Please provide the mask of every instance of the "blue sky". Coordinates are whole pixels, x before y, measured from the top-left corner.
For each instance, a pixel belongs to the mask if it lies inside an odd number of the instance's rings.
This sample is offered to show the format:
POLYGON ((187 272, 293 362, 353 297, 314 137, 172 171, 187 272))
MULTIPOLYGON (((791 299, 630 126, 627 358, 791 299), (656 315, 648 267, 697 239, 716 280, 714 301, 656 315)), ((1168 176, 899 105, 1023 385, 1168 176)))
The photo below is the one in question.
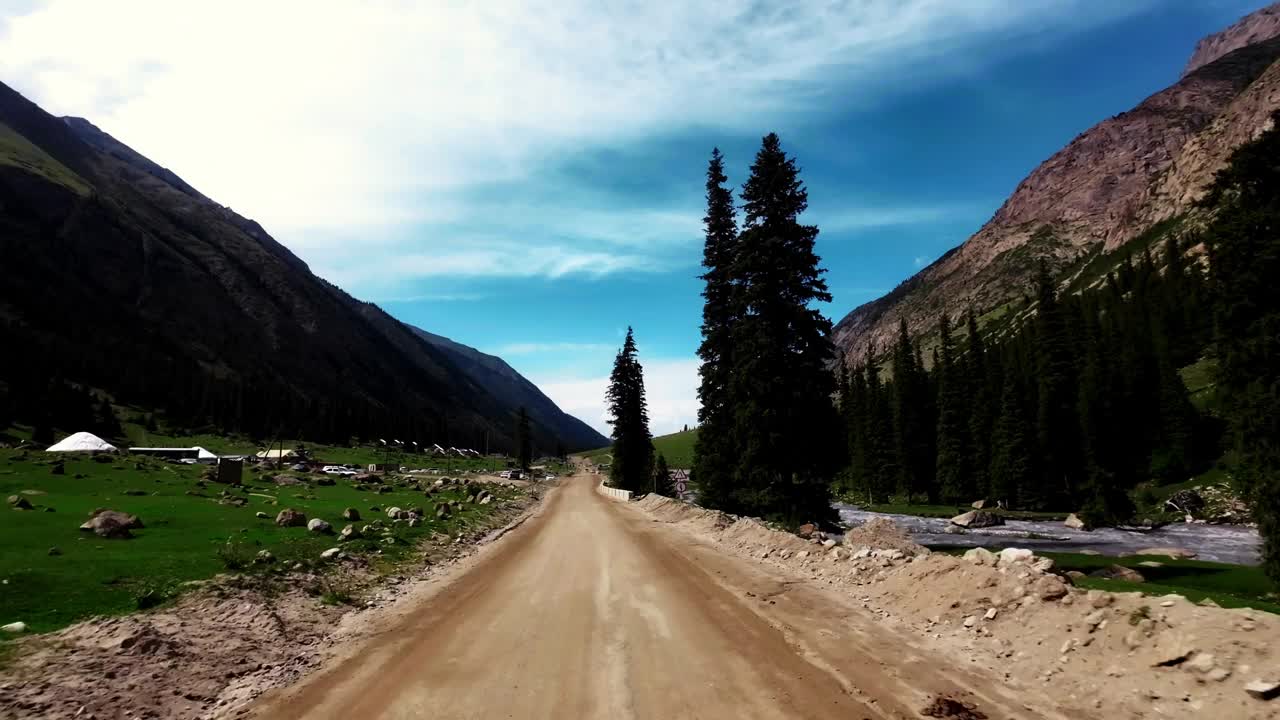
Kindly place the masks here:
POLYGON ((775 130, 801 165, 833 301, 827 309, 833 320, 882 294, 980 228, 1025 174, 1081 131, 1175 81, 1199 38, 1266 4, 1257 0, 881 0, 813 2, 786 9, 750 1, 710 4, 573 0, 521 3, 344 3, 323 12, 301 0, 199 2, 47 0, 0 6, 0 78, 56 114, 82 115, 267 229, 324 276, 408 322, 502 356, 570 411, 603 430, 603 378, 627 324, 634 326, 648 377, 655 433, 667 432, 695 420, 703 173, 710 148, 723 149, 732 183, 740 185, 762 135, 775 130))

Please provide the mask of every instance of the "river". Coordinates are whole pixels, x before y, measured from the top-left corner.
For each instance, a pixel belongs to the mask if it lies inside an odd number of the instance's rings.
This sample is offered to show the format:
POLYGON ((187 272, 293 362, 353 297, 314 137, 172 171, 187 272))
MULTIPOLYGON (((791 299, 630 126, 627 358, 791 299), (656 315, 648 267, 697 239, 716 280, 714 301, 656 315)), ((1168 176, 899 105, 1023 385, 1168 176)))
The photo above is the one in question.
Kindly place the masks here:
POLYGON ((1242 526, 1176 523, 1156 529, 1121 528, 1104 528, 1091 531, 1080 531, 1067 528, 1060 522, 1007 520, 1005 525, 968 531, 964 534, 951 534, 944 532, 950 523, 945 519, 870 512, 845 503, 833 503, 843 522, 851 527, 860 525, 875 517, 887 518, 907 530, 919 544, 936 547, 1014 546, 1049 552, 1070 552, 1091 551, 1110 556, 1126 555, 1143 548, 1176 547, 1197 553, 1197 559, 1255 566, 1260 562, 1261 539, 1256 529, 1242 526))

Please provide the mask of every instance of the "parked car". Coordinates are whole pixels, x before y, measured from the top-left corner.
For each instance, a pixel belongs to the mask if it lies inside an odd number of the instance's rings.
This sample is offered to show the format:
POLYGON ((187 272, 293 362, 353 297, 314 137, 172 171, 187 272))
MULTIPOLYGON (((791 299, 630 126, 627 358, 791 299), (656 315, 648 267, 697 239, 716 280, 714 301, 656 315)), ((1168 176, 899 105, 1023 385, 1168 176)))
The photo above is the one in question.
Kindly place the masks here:
POLYGON ((329 465, 321 469, 323 473, 332 475, 349 476, 353 476, 357 474, 357 471, 341 466, 329 465))
POLYGON ((505 470, 499 473, 499 477, 503 479, 510 479, 512 474, 510 470, 505 470))

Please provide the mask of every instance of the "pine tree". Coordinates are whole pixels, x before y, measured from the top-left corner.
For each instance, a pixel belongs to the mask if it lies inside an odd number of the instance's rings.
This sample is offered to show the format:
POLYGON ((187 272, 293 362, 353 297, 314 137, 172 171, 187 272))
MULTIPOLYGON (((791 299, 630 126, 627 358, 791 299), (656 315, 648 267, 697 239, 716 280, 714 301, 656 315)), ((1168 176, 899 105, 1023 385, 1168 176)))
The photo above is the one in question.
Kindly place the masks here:
POLYGON ((701 358, 699 396, 701 404, 698 414, 699 432, 695 441, 692 476, 699 489, 699 499, 704 506, 732 511, 737 509, 734 499, 734 465, 737 454, 730 397, 729 378, 732 370, 733 324, 739 313, 732 272, 737 242, 737 227, 732 192, 725 186, 726 180, 721 152, 714 148, 707 171, 706 190, 707 211, 704 220, 705 235, 703 261, 704 273, 702 341, 697 354, 701 358))
POLYGON ((668 497, 675 497, 676 493, 674 484, 672 480, 671 473, 664 455, 659 453, 655 464, 653 487, 654 493, 668 497))
POLYGON ((866 404, 868 411, 863 418, 864 453, 865 457, 867 492, 871 503, 887 501, 900 475, 896 460, 897 455, 893 432, 892 388, 887 388, 881 383, 878 369, 869 353, 866 368, 866 404))
POLYGON ((984 495, 989 492, 990 483, 988 471, 991 460, 991 437, 997 412, 996 397, 998 363, 989 361, 985 344, 980 332, 974 312, 970 309, 966 318, 967 332, 966 349, 964 359, 965 372, 969 390, 969 409, 967 465, 973 476, 972 484, 977 494, 984 495))
POLYGON ((1062 308, 1058 301, 1054 284, 1045 263, 1041 262, 1036 282, 1037 300, 1035 324, 1035 366, 1038 384, 1037 443, 1042 460, 1043 484, 1027 495, 1032 505, 1039 509, 1059 507, 1074 496, 1079 481, 1076 394, 1074 387, 1073 347, 1062 308))
POLYGON ((1083 503, 1079 508, 1081 519, 1090 527, 1115 525, 1129 520, 1134 512, 1134 506, 1117 473, 1122 471, 1117 456, 1117 429, 1114 425, 1114 397, 1096 309, 1089 307, 1084 314, 1083 334, 1084 356, 1080 371, 1077 399, 1077 408, 1084 461, 1085 482, 1083 503))
POLYGON ((1026 431, 1029 424, 1021 404, 1022 393, 1010 377, 1005 382, 1001 400, 1000 414, 996 422, 992 446, 992 463, 990 469, 992 500, 1005 507, 1015 507, 1030 485, 1036 482, 1030 441, 1026 431))
POLYGON ((607 393, 607 399, 613 430, 613 459, 610 472, 611 482, 617 487, 639 493, 647 491, 650 485, 654 453, 649 428, 642 367, 637 358, 637 350, 632 330, 629 326, 625 340, 616 358, 607 393))
POLYGON ((1273 582, 1280 582, 1280 363, 1280 203, 1280 112, 1273 114, 1271 128, 1255 140, 1238 148, 1218 176, 1205 200, 1206 205, 1218 208, 1218 216, 1206 234, 1210 252, 1219 363, 1218 386, 1230 416, 1233 444, 1239 459, 1235 477, 1252 501, 1263 542, 1264 567, 1273 582))
POLYGON ((836 411, 832 402, 835 381, 828 365, 834 353, 830 339, 831 323, 812 304, 831 301, 813 245, 819 228, 800 224, 799 217, 807 207, 807 194, 794 159, 786 156, 776 135, 765 136, 742 191, 744 222, 732 268, 732 280, 739 302, 731 336, 733 351, 729 388, 736 448, 734 506, 747 513, 780 519, 792 524, 831 516, 829 479, 835 470, 829 448, 838 440, 836 411))
POLYGON ((949 319, 945 313, 941 316, 939 356, 934 368, 938 379, 938 401, 936 475, 942 501, 954 504, 973 500, 975 492, 968 464, 969 440, 965 375, 956 359, 956 352, 949 319))
POLYGON ((933 427, 928 379, 919 357, 919 350, 912 343, 904 318, 900 322, 898 340, 892 355, 892 374, 893 436, 897 455, 895 463, 898 472, 897 491, 907 503, 915 497, 923 494, 931 505, 938 503, 938 494, 934 476, 933 427))
POLYGON ((522 405, 518 411, 516 433, 517 443, 518 461, 521 469, 527 471, 531 465, 533 454, 530 421, 526 408, 522 405))

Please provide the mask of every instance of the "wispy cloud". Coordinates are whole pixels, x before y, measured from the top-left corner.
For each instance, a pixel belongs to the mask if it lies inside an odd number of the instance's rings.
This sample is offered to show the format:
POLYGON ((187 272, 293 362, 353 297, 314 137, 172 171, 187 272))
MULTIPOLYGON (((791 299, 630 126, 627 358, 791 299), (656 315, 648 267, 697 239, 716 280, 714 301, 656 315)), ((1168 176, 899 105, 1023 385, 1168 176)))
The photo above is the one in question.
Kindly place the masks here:
POLYGON ((930 257, 926 256, 916 256, 913 261, 914 266, 917 268, 922 268, 927 265, 931 261, 930 257))
MULTIPOLYGON (((175 170, 207 194, 260 221, 312 264, 369 284, 369 271, 355 266, 374 252, 386 270, 419 278, 440 274, 541 275, 662 269, 669 262, 671 244, 697 231, 697 208, 662 206, 619 217, 615 207, 579 208, 593 187, 549 172, 557 162, 589 148, 630 143, 691 128, 754 134, 777 120, 819 111, 836 96, 870 101, 901 88, 992 61, 1017 37, 1060 32, 1139 11, 1156 0, 1028 2, 1005 0, 827 0, 775 8, 750 0, 716 3, 562 0, 478 3, 409 3, 398 0, 319 4, 306 0, 116 0, 50 0, 0 15, 0 75, 55 113, 84 115, 138 150, 175 170), (494 242, 473 244, 476 225, 530 250, 514 253, 494 242), (494 198, 493 188, 513 188, 521 193, 494 198), (255 52, 228 51, 228 39, 255 52)), ((832 218, 833 226, 855 228, 930 221, 928 209, 851 211, 832 218)))
POLYGON ((613 345, 597 343, 555 342, 549 343, 531 342, 505 344, 492 352, 500 356, 517 355, 524 355, 544 353, 606 352, 617 348, 613 345))

